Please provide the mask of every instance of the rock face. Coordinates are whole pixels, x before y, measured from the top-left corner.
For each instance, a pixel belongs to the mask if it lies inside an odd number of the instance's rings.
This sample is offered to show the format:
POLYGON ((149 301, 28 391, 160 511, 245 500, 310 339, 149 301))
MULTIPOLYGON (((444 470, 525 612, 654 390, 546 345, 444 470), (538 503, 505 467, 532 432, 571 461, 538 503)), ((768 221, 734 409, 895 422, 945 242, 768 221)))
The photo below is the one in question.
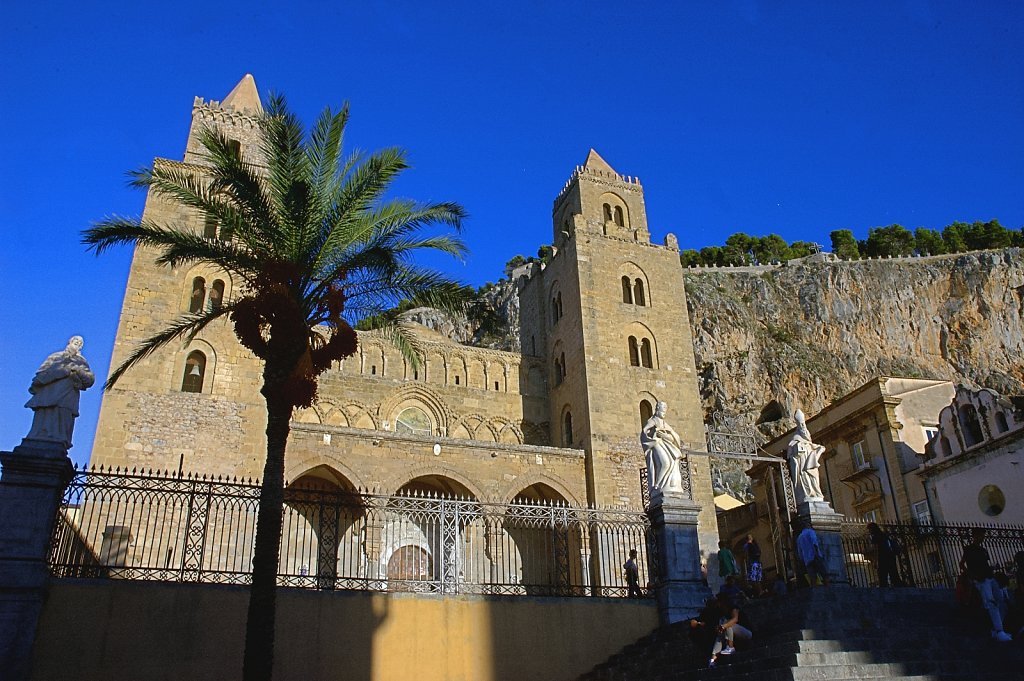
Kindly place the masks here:
POLYGON ((776 435, 792 426, 790 418, 798 406, 810 415, 878 374, 943 379, 991 388, 1005 394, 1024 394, 1024 265, 1021 248, 956 255, 873 261, 799 263, 758 272, 686 271, 686 286, 703 401, 708 416, 717 411, 757 425, 764 435, 776 435))

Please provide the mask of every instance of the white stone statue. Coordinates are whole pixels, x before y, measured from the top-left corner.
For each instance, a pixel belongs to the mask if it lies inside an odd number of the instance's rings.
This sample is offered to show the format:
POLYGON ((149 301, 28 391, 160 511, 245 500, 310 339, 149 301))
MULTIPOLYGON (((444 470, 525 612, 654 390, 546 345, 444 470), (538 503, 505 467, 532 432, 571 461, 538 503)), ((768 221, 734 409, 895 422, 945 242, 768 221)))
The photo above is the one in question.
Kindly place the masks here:
POLYGON ((668 407, 666 403, 659 401, 656 406, 655 413, 644 425, 640 435, 640 442, 646 456, 649 488, 651 492, 682 491, 683 487, 679 462, 682 458, 682 444, 679 436, 663 417, 668 407))
POLYGON ((798 409, 794 417, 797 424, 797 430, 788 445, 787 460, 797 504, 812 501, 823 501, 824 497, 821 490, 818 469, 820 456, 826 450, 823 446, 814 444, 806 424, 806 418, 802 411, 798 409))
POLYGON ((32 427, 25 439, 32 439, 56 442, 67 448, 71 447, 74 422, 79 413, 79 392, 93 386, 95 378, 86 360, 80 353, 83 343, 82 336, 72 336, 65 350, 49 355, 36 373, 28 391, 34 396, 24 405, 34 411, 32 427))

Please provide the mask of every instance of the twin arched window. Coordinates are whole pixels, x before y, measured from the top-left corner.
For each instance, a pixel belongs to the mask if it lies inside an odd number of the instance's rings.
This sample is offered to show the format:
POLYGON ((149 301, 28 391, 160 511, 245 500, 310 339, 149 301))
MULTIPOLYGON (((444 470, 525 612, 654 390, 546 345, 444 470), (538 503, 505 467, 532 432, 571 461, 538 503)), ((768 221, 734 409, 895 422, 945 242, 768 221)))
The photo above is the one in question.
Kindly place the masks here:
POLYGON ((197 349, 187 356, 184 368, 181 391, 193 393, 202 393, 204 384, 207 361, 206 355, 197 349))
POLYGON ((651 341, 647 338, 642 338, 638 340, 635 336, 628 336, 628 348, 630 364, 632 366, 648 368, 653 368, 653 354, 651 341))
POLYGON ((630 304, 635 304, 639 306, 646 306, 646 300, 644 283, 642 279, 638 278, 631 281, 630 277, 625 275, 621 277, 622 299, 623 303, 630 304))
POLYGON ((223 280, 218 279, 214 281, 207 292, 206 280, 202 277, 198 277, 193 278, 191 294, 189 300, 189 312, 194 313, 201 313, 204 309, 215 310, 220 308, 223 303, 225 289, 225 285, 223 280))
POLYGON ((625 227, 624 212, 621 206, 616 206, 612 207, 610 203, 603 203, 603 215, 605 223, 613 222, 616 226, 625 227))
POLYGON ((557 323, 563 315, 562 298, 559 290, 552 298, 552 324, 557 323))
POLYGON ((566 375, 566 370, 565 357, 564 352, 556 356, 554 362, 555 386, 560 385, 563 381, 566 375))

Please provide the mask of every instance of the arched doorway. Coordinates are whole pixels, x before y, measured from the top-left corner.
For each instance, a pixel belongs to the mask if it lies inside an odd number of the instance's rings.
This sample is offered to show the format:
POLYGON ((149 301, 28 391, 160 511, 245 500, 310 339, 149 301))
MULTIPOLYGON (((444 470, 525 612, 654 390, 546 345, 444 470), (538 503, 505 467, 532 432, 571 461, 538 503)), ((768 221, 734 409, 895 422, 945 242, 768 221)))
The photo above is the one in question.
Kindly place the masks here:
POLYGON ((574 586, 583 589, 582 549, 585 541, 582 535, 582 527, 565 497, 549 485, 539 482, 524 488, 515 495, 513 504, 505 512, 501 534, 504 539, 502 548, 494 553, 498 557, 494 578, 506 590, 534 595, 570 595, 574 586))
POLYGON ((339 585, 336 580, 365 577, 366 560, 361 539, 365 534, 366 519, 364 502, 349 479, 329 466, 321 465, 307 471, 290 483, 286 489, 279 571, 286 583, 290 581, 305 586, 313 584, 322 589, 332 589, 339 585))
POLYGON ((482 546, 482 535, 478 531, 479 508, 474 495, 465 485, 454 479, 440 474, 418 476, 403 484, 387 505, 381 529, 382 558, 384 563, 388 590, 445 593, 458 593, 462 583, 478 581, 478 561, 467 551, 476 551, 476 545, 482 546), (479 534, 480 541, 473 540, 479 534))

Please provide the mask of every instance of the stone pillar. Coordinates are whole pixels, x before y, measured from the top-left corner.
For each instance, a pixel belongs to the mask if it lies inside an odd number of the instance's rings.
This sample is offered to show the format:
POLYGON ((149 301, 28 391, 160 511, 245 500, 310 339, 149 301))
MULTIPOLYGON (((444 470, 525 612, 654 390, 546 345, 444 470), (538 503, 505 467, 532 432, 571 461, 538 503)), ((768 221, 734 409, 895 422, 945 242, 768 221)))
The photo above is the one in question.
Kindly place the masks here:
POLYGON ((849 580, 845 562, 845 554, 841 539, 841 526, 844 516, 834 511, 829 503, 825 501, 807 501, 797 505, 797 520, 801 527, 808 526, 814 530, 817 536, 820 547, 824 555, 830 584, 849 584, 849 580))
POLYGON ((0 668, 5 679, 22 681, 29 679, 32 648, 48 582, 48 557, 54 521, 66 487, 75 471, 64 448, 59 443, 26 439, 11 452, 0 452, 3 469, 0 481, 0 668))
POLYGON ((693 617, 701 610, 706 600, 711 594, 710 589, 703 584, 698 536, 698 515, 701 507, 681 492, 666 492, 654 491, 648 512, 659 553, 656 596, 661 624, 669 624, 693 617))

